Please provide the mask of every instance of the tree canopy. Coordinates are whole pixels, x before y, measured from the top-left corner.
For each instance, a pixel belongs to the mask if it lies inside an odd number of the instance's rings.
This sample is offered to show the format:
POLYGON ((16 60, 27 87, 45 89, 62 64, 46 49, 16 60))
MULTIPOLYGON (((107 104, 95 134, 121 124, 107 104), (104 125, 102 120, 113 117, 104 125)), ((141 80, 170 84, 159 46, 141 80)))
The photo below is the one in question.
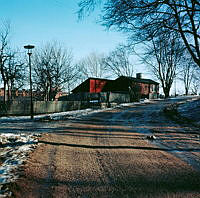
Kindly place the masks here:
POLYGON ((102 24, 109 28, 115 28, 120 31, 128 33, 130 41, 139 42, 144 41, 148 41, 160 35, 161 34, 165 34, 165 31, 170 32, 178 32, 180 35, 185 46, 189 52, 193 59, 196 64, 200 67, 200 4, 199 0, 83 0, 79 2, 80 11, 79 9, 79 16, 85 15, 92 11, 95 7, 101 3, 102 7, 103 16, 102 17, 102 24))
POLYGON ((38 91, 43 91, 45 96, 46 96, 46 100, 50 100, 54 99, 56 94, 64 88, 62 87, 66 84, 70 84, 74 79, 76 75, 76 72, 72 64, 72 55, 70 51, 63 48, 58 44, 56 42, 50 43, 46 44, 43 48, 36 50, 33 57, 34 75, 34 82, 37 86, 38 91))
POLYGON ((128 76, 132 77, 134 72, 134 68, 133 64, 131 64, 130 58, 130 54, 126 47, 122 46, 124 45, 119 44, 118 46, 105 57, 103 62, 107 71, 112 73, 114 77, 124 76, 128 76))

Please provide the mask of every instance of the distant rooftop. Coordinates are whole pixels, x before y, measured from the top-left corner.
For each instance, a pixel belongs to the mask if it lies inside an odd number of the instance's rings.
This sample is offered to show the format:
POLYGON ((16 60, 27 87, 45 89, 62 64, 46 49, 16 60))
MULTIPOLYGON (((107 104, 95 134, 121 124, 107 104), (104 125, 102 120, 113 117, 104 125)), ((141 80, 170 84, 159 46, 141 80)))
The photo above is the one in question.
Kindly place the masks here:
POLYGON ((159 84, 159 83, 150 79, 138 78, 124 76, 121 76, 115 80, 120 79, 128 79, 128 80, 142 83, 153 84, 159 84))

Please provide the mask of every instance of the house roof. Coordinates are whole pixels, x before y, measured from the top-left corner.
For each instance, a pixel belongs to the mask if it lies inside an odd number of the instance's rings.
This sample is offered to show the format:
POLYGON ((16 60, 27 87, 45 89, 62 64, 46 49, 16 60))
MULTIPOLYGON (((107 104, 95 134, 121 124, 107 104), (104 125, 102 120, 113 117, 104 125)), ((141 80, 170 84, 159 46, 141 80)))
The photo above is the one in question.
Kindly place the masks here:
POLYGON ((121 76, 115 80, 121 80, 119 79, 132 81, 140 83, 155 84, 159 84, 159 83, 150 79, 138 78, 124 76, 121 76))

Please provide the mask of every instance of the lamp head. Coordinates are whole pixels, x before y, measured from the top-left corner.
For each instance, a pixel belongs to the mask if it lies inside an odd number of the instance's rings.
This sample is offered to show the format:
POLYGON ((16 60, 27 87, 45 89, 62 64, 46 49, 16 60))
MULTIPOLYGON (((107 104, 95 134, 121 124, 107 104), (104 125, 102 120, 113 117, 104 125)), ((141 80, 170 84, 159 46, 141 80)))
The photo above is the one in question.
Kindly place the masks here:
POLYGON ((36 46, 32 45, 27 45, 25 46, 24 47, 24 48, 29 50, 34 48, 36 46))

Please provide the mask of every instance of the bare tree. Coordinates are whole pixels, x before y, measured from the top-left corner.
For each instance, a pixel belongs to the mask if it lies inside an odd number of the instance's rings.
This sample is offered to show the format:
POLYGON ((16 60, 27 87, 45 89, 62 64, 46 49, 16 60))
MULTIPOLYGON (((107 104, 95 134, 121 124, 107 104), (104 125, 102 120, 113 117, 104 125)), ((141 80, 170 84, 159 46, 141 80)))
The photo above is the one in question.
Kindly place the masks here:
POLYGON ((39 50, 36 51, 33 58, 34 71, 35 73, 34 78, 34 82, 37 87, 37 91, 43 92, 44 97, 46 97, 46 100, 53 100, 58 92, 64 89, 67 84, 69 90, 69 88, 70 84, 74 81, 77 75, 77 72, 72 64, 72 55, 71 51, 62 48, 58 43, 54 42, 53 43, 49 43, 45 46, 39 50))
POLYGON ((93 11, 96 6, 102 3, 102 8, 103 15, 102 20, 102 24, 109 28, 113 27, 120 31, 128 33, 130 40, 136 42, 147 41, 154 39, 160 35, 166 32, 170 32, 179 33, 185 46, 189 52, 193 59, 196 64, 200 67, 200 4, 199 0, 131 0, 116 0, 118 1, 110 0, 83 0, 79 2, 80 11, 79 9, 79 16, 85 15, 93 11))
POLYGON ((193 76, 193 78, 191 84, 191 88, 192 94, 197 95, 200 89, 200 70, 196 70, 193 76))
POLYGON ((188 56, 187 52, 186 52, 183 57, 183 61, 182 59, 181 64, 182 68, 181 66, 182 72, 181 70, 179 77, 180 75, 179 79, 184 83, 185 92, 185 95, 188 95, 190 87, 191 87, 191 81, 192 83, 194 76, 195 78, 196 65, 193 60, 190 56, 188 56))
POLYGON ((24 66, 24 62, 23 64, 22 61, 21 57, 19 57, 18 52, 11 52, 8 56, 8 58, 4 65, 3 71, 4 69, 4 74, 6 77, 6 83, 8 90, 8 100, 12 99, 15 94, 17 90, 24 86, 26 78, 26 70, 24 66))
POLYGON ((171 33, 170 34, 162 36, 161 37, 156 39, 152 38, 152 44, 147 46, 145 55, 141 57, 143 62, 149 65, 150 70, 152 73, 161 83, 162 88, 165 95, 165 98, 169 97, 170 90, 173 82, 177 74, 176 75, 177 68, 179 64, 183 54, 183 48, 179 39, 179 38, 176 33, 175 35, 171 33))
POLYGON ((4 84, 4 104, 6 100, 6 85, 8 84, 8 80, 6 75, 5 72, 5 67, 6 63, 8 60, 10 56, 9 51, 9 40, 10 28, 10 24, 9 22, 5 22, 1 24, 0 35, 0 67, 1 77, 4 84))
POLYGON ((107 57, 105 57, 104 62, 104 64, 108 72, 110 72, 115 76, 133 76, 134 71, 134 67, 132 63, 131 65, 129 50, 128 52, 127 48, 121 45, 118 45, 115 50, 111 51, 107 57))
POLYGON ((85 58, 81 59, 77 65, 79 69, 80 78, 82 81, 90 77, 94 77, 98 78, 107 77, 106 71, 105 70, 105 66, 103 61, 104 57, 104 55, 95 53, 94 51, 85 58))
POLYGON ((25 70, 23 66, 22 59, 19 54, 19 50, 15 50, 11 49, 9 44, 10 40, 9 38, 10 34, 10 22, 6 22, 8 21, 2 23, 0 31, 0 68, 1 78, 4 84, 4 104, 6 100, 6 96, 8 97, 8 101, 12 97, 16 90, 20 88, 24 85, 25 79, 25 70))

